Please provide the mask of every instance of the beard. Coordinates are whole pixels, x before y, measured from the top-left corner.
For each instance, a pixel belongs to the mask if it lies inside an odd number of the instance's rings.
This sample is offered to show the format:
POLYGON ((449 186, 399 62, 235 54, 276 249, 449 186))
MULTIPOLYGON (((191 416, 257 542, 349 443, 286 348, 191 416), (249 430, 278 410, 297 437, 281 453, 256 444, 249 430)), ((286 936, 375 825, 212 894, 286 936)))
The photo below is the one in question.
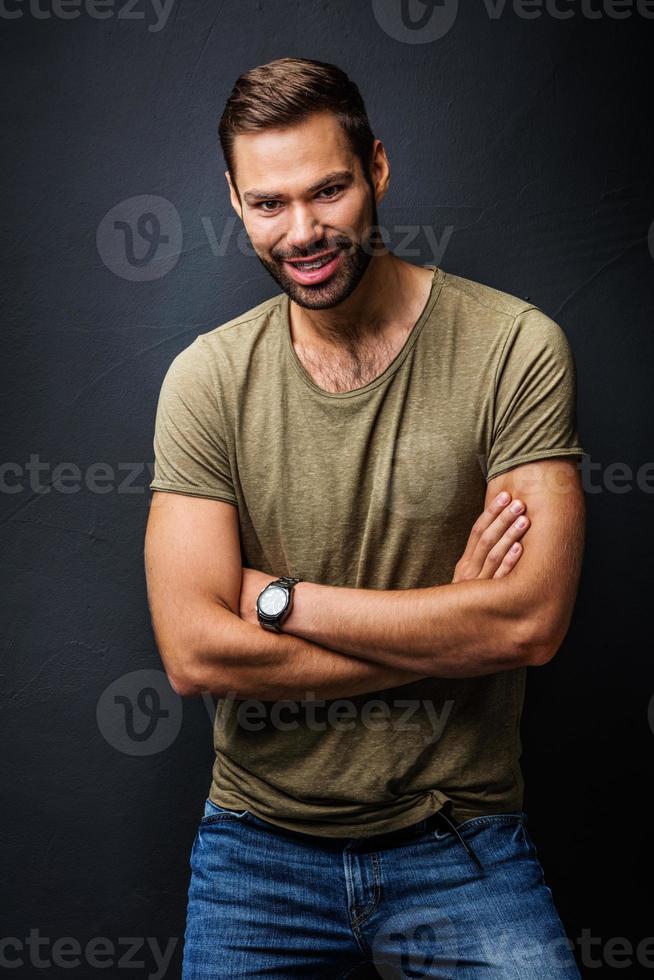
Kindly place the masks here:
POLYGON ((371 213, 366 233, 360 241, 341 233, 314 244, 310 251, 277 256, 271 252, 271 259, 256 253, 261 263, 286 294, 298 305, 307 309, 325 309, 333 307, 344 301, 356 289, 379 245, 378 216, 374 194, 370 192, 371 213), (309 258, 313 255, 332 250, 340 251, 341 259, 339 265, 332 275, 324 282, 307 285, 296 282, 286 270, 284 259, 309 258))

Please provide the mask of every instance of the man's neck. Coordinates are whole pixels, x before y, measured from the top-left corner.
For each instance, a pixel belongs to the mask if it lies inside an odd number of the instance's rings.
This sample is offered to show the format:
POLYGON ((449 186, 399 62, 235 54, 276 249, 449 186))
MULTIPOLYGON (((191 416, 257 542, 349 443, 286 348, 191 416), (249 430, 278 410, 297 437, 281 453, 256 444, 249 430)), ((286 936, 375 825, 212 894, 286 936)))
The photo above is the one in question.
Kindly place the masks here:
POLYGON ((351 351, 361 345, 392 343, 408 333, 418 318, 427 300, 433 271, 398 259, 389 252, 372 258, 363 277, 352 294, 338 306, 322 310, 306 309, 291 301, 289 311, 292 339, 295 347, 305 350, 332 352, 351 351))

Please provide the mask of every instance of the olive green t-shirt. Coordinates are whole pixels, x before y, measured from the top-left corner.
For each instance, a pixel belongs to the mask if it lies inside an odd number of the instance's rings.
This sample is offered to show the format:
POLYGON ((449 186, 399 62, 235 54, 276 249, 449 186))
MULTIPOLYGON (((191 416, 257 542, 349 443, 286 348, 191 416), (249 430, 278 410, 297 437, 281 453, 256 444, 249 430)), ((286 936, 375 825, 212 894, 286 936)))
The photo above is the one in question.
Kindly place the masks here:
MULTIPOLYGON (((486 483, 492 477, 521 464, 546 457, 583 455, 576 429, 574 361, 565 334, 557 324, 529 302, 431 266, 434 272, 429 299, 400 351, 379 377, 352 391, 328 393, 313 382, 293 350, 289 324, 289 297, 283 292, 197 338, 174 358, 163 380, 156 412, 154 489, 219 499, 238 507, 243 564, 276 576, 290 575, 318 583, 366 589, 408 589, 450 583, 474 522, 483 509, 486 483)), ((520 730, 526 668, 468 678, 433 678, 351 698, 271 702, 219 700, 214 726, 215 761, 209 795, 219 806, 246 810, 283 828, 334 837, 382 833, 413 824, 451 800, 457 819, 521 809, 523 797, 520 730)))

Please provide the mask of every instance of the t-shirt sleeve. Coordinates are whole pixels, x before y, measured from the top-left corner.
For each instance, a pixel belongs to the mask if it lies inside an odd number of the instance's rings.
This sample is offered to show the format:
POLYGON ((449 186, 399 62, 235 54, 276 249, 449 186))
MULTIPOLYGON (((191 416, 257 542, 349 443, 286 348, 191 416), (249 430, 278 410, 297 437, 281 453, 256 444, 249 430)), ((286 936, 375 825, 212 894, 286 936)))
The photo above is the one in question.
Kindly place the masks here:
POLYGON ((529 308, 515 318, 500 357, 495 380, 492 437, 487 462, 486 481, 513 467, 532 461, 558 456, 578 456, 586 454, 579 442, 576 418, 576 368, 567 338, 559 325, 537 308, 529 308))
POLYGON ((164 376, 157 403, 154 438, 154 477, 149 486, 153 489, 218 499, 237 504, 226 446, 224 422, 218 398, 217 381, 212 371, 209 352, 200 336, 175 357, 164 376))

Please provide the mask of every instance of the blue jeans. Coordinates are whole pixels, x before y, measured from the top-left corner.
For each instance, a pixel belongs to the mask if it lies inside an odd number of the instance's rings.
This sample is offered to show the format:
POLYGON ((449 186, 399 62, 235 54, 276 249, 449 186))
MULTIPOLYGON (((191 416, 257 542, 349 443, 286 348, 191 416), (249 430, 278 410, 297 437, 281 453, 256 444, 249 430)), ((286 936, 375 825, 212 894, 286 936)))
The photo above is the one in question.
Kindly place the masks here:
POLYGON ((192 848, 182 980, 229 980, 259 978, 438 978, 442 980, 579 980, 580 976, 529 833, 524 812, 482 816, 462 822, 457 828, 484 868, 482 872, 454 833, 416 823, 417 836, 401 845, 365 851, 355 838, 328 838, 285 831, 245 811, 228 811, 207 800, 192 848))

